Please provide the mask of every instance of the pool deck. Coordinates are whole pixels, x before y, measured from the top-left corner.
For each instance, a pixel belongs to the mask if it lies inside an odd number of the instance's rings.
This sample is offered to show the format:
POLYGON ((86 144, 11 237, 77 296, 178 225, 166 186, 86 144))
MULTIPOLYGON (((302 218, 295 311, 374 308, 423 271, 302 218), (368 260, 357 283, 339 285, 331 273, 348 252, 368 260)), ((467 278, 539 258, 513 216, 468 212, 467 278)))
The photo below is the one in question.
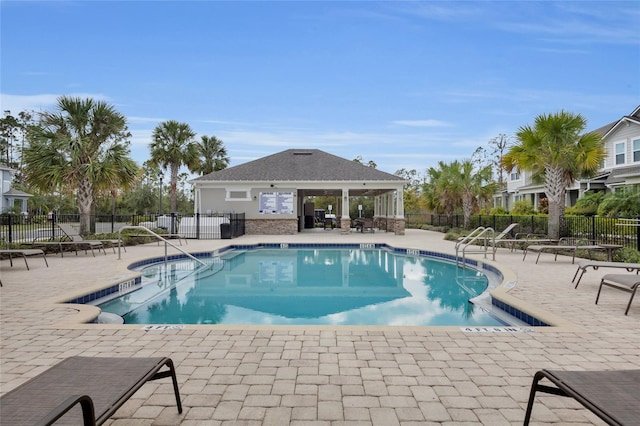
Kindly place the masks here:
MULTIPOLYGON (((184 411, 178 415, 169 379, 145 384, 106 424, 111 425, 380 425, 471 424, 512 425, 522 424, 533 373, 542 368, 589 370, 640 369, 640 300, 631 306, 628 316, 623 315, 630 294, 605 288, 598 305, 594 304, 600 278, 613 270, 587 271, 577 289, 570 283, 577 268, 568 257, 542 254, 538 265, 533 255, 522 261, 522 253, 502 248, 496 253, 496 265, 517 276, 517 284, 507 293, 553 318, 564 318, 567 322, 556 328, 534 328, 530 332, 495 330, 462 331, 459 327, 239 326, 187 326, 183 329, 143 331, 140 326, 123 326, 80 324, 78 310, 52 303, 64 295, 75 294, 132 275, 125 267, 136 260, 164 255, 164 247, 153 243, 127 248, 127 253, 88 254, 48 255, 49 268, 37 257, 29 258, 29 272, 20 258, 10 268, 8 259, 0 261, 0 278, 4 286, 0 290, 0 395, 5 393, 63 359, 72 356, 170 356, 176 364, 184 411)), ((234 244, 281 243, 386 243, 392 246, 455 254, 454 243, 443 240, 443 234, 409 229, 403 237, 384 232, 339 234, 339 230, 301 233, 293 236, 246 236, 231 240, 190 241, 181 247, 189 251, 212 250, 234 244)), ((531 424, 605 424, 572 399, 540 394, 534 407, 531 424)), ((482 260, 481 254, 468 256, 482 260)))

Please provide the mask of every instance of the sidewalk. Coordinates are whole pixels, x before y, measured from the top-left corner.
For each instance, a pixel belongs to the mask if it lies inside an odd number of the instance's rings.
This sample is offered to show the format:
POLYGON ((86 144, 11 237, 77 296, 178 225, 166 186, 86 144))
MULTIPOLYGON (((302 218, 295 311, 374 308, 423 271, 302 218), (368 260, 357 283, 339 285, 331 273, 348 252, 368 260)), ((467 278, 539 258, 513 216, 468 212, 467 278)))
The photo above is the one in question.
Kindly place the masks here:
MULTIPOLYGON (((313 425, 522 424, 533 373, 542 368, 571 369, 640 369, 640 303, 632 305, 628 316, 623 315, 629 294, 604 289, 598 306, 594 304, 600 277, 608 271, 588 271, 577 290, 570 283, 576 268, 566 256, 542 255, 537 266, 533 257, 523 261, 521 252, 498 249, 496 262, 517 274, 518 282, 509 294, 574 323, 577 327, 571 330, 537 329, 530 333, 504 332, 463 332, 459 329, 428 327, 390 327, 186 326, 183 330, 143 331, 140 326, 73 324, 67 321, 76 314, 75 308, 53 305, 46 300, 129 276, 126 266, 136 260, 164 254, 164 248, 153 243, 128 248, 120 260, 109 250, 106 255, 48 255, 49 269, 38 259, 29 262, 30 272, 21 263, 0 262, 0 273, 4 287, 0 288, 0 393, 6 392, 64 358, 75 355, 92 356, 170 356, 176 364, 184 411, 178 416, 169 380, 148 383, 125 404, 107 425, 313 425)), ((341 234, 322 230, 290 236, 247 236, 232 240, 190 241, 181 248, 191 251, 211 250, 233 244, 251 244, 259 242, 383 242, 393 246, 454 253, 454 243, 443 240, 443 234, 409 229, 404 237, 382 232, 341 234)), ((600 420, 571 399, 541 395, 534 407, 532 424, 603 424, 600 420)))

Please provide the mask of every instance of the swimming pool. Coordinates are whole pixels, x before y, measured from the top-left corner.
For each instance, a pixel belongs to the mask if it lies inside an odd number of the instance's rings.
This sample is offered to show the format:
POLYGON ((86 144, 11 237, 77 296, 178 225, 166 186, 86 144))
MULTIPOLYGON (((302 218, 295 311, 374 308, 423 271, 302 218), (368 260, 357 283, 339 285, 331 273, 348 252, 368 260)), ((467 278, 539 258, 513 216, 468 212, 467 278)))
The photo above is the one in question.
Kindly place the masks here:
POLYGON ((308 245, 284 245, 237 247, 212 253, 200 253, 196 256, 207 264, 203 267, 190 259, 178 255, 166 263, 160 258, 136 265, 143 278, 130 292, 107 303, 97 303, 103 311, 122 316, 127 324, 302 324, 361 325, 411 325, 500 326, 508 324, 469 301, 484 293, 489 283, 486 275, 478 269, 457 266, 453 262, 415 250, 391 249, 372 244, 328 246, 308 245))

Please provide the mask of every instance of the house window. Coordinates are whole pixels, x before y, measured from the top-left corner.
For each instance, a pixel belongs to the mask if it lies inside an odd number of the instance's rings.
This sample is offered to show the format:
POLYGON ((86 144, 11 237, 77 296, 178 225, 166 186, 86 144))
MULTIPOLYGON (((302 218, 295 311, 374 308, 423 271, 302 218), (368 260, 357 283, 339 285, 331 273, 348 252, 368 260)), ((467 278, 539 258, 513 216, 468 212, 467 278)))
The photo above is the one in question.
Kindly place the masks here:
POLYGON ((520 175, 519 171, 515 170, 517 171, 513 171, 510 175, 510 180, 513 181, 520 180, 520 175))
POLYGON ((248 190, 227 190, 226 193, 226 197, 225 201, 249 201, 251 200, 250 191, 248 190))
POLYGON ((640 162, 640 139, 637 139, 633 141, 633 150, 632 154, 633 158, 633 162, 640 162))
POLYGON ((625 164, 625 142, 615 143, 615 165, 620 165, 625 164))

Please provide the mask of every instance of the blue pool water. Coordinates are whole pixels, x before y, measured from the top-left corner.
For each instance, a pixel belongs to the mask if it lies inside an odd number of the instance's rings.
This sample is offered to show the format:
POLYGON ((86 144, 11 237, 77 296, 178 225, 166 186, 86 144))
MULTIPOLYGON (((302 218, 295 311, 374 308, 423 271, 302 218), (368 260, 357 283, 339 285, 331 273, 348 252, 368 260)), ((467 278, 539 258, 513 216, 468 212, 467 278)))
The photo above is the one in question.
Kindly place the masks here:
POLYGON ((137 290, 100 305, 103 311, 121 315, 127 324, 296 324, 500 326, 505 324, 468 301, 484 292, 488 284, 487 277, 477 270, 459 267, 450 262, 430 257, 406 255, 383 249, 341 248, 275 248, 251 250, 235 250, 200 259, 207 263, 206 268, 187 258, 144 266, 142 286, 137 290))

